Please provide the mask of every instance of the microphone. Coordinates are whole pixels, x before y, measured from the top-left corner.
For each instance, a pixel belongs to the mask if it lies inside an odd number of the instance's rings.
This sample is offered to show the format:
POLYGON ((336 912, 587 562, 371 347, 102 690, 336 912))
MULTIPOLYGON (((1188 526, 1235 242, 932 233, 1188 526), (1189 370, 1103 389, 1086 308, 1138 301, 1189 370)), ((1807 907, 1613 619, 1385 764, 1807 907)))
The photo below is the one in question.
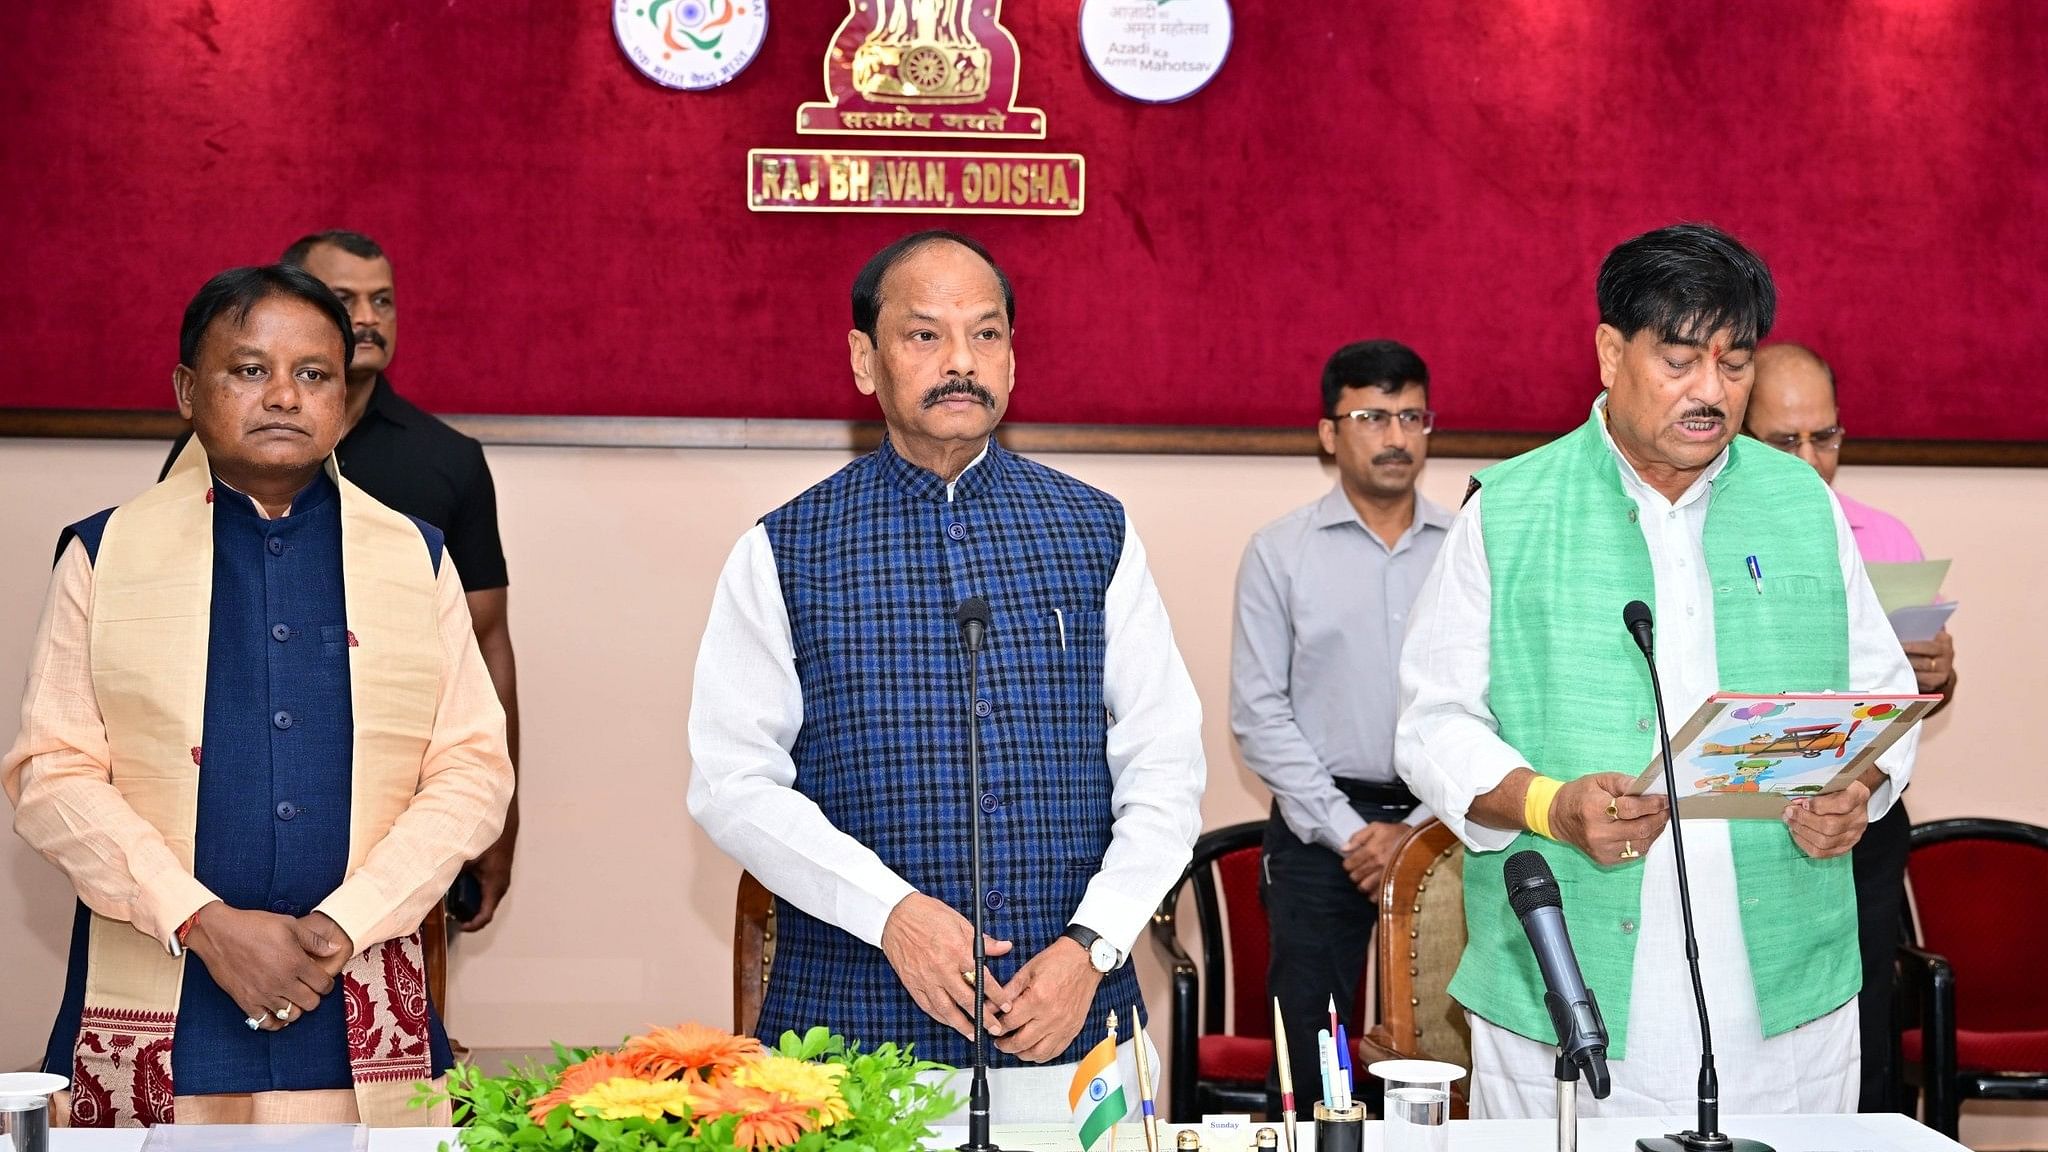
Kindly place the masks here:
POLYGON ((983 831, 980 798, 982 793, 979 721, 973 706, 978 694, 978 658, 991 623, 991 609, 983 597, 973 596, 961 600, 954 613, 967 654, 966 711, 968 738, 969 791, 967 796, 971 830, 971 868, 974 963, 974 1028, 967 1138, 957 1152, 1001 1152, 990 1138, 990 1096, 987 1075, 985 1005, 986 939, 984 925, 983 831))
POLYGON ((1633 600, 1624 607, 1623 618, 1625 625, 1645 657, 1652 661, 1651 670, 1654 678, 1653 625, 1651 610, 1643 601, 1633 600))
POLYGON ((986 600, 978 596, 963 599, 958 606, 955 615, 962 632, 963 640, 969 653, 978 653, 981 647, 991 621, 991 610, 986 600))
POLYGON ((1536 850, 1524 850, 1508 858, 1504 868, 1510 905, 1527 934, 1546 986, 1545 1003, 1557 1033, 1560 1058, 1584 1072, 1595 1100, 1607 1098, 1612 1086, 1605 1056, 1609 1037, 1594 996, 1585 984, 1561 909, 1561 892, 1546 859, 1536 850))
POLYGON ((1718 1079, 1712 1051, 1711 1034, 1692 913, 1675 774, 1664 701, 1654 657, 1652 612, 1645 602, 1636 599, 1625 606, 1622 620, 1646 659, 1654 700, 1667 795, 1671 801, 1669 828, 1672 834, 1686 952, 1700 1024, 1702 1057, 1699 1080, 1697 1128, 1657 1138, 1637 1139, 1636 1152, 1774 1152, 1769 1146, 1757 1141, 1726 1136, 1718 1130, 1718 1079))

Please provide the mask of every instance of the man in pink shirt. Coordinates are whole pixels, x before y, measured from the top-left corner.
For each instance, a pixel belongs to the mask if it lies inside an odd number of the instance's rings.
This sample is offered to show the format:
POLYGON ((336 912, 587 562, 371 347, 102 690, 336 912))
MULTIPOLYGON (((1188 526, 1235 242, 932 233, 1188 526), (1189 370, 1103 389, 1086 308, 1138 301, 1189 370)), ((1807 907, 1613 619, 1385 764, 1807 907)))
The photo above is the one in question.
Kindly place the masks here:
MULTIPOLYGON (((1865 978, 1859 1005, 1862 1033, 1861 1111, 1896 1110, 1900 1104, 1893 1090, 1891 997, 1911 820, 1900 802, 1882 819, 1872 822, 1853 854, 1859 906, 1860 940, 1865 978)), ((1754 357, 1755 380, 1745 415, 1745 432, 1809 462, 1832 488, 1843 437, 1832 371, 1819 356, 1801 345, 1783 342, 1761 348, 1754 357)), ((1910 529, 1896 518, 1835 491, 1865 563, 1915 562, 1925 558, 1910 529)), ((1943 694, 1943 708, 1956 689, 1952 638, 1944 628, 1932 641, 1903 644, 1922 692, 1943 694)))

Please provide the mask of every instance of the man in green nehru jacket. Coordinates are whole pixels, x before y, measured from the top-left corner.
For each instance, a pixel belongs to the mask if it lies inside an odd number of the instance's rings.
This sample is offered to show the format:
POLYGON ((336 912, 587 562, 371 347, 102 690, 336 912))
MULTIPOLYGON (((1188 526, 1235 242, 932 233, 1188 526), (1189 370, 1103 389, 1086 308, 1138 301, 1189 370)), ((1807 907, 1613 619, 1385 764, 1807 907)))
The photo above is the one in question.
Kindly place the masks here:
MULTIPOLYGON (((1603 389, 1585 425, 1551 444, 1481 472, 1416 603, 1404 653, 1396 767, 1422 801, 1464 840, 1468 945, 1450 989, 1471 1022, 1474 1117, 1546 1117, 1554 1107, 1555 1040, 1536 962, 1506 899, 1502 864, 1516 850, 1541 851, 1558 877, 1572 942, 1610 1030, 1611 1097, 1582 1104, 1589 1115, 1690 1115, 1697 1087, 1699 1029, 1685 957, 1665 798, 1624 794, 1655 753, 1656 721, 1648 669, 1621 619, 1624 604, 1642 599, 1656 612, 1656 665, 1674 725, 1714 691, 1914 691, 1914 677, 1870 587, 1842 508, 1810 467, 1737 434, 1753 380, 1753 352, 1772 326, 1776 293, 1764 262, 1734 238, 1708 225, 1677 225, 1631 239, 1610 252, 1598 274, 1595 346, 1603 389)), ((1849 851, 1908 781, 1915 742, 1910 734, 1844 792, 1794 801, 1781 820, 1689 820, 1685 839, 1706 996, 1712 1013, 1723 1113, 1847 1113, 1857 1106, 1859 956, 1849 851)))

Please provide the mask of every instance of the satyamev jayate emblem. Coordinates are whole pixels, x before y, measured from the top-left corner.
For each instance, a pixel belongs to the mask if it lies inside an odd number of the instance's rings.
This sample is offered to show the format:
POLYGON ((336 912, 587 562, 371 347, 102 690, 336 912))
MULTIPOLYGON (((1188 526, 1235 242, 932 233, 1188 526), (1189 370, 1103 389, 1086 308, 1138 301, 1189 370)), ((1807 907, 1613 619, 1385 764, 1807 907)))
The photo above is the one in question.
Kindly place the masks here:
MULTIPOLYGON (((982 139, 1044 139, 1048 129, 1043 110, 1018 106, 1019 56, 1017 44, 1000 22, 1001 0, 849 0, 849 11, 827 48, 824 61, 826 101, 801 104, 796 129, 806 135, 926 137, 982 139)), ((756 212, 869 212, 935 214, 1078 215, 1084 208, 1084 161, 1079 154, 988 151, 881 151, 837 148, 753 148, 748 156, 748 207, 756 212)))
POLYGON ((802 104, 797 115, 797 132, 808 134, 959 136, 1041 139, 1047 134, 1042 110, 1015 106, 1019 75, 1019 55, 1016 41, 1000 22, 1001 0, 850 0, 850 11, 837 30, 824 59, 826 102, 802 104))

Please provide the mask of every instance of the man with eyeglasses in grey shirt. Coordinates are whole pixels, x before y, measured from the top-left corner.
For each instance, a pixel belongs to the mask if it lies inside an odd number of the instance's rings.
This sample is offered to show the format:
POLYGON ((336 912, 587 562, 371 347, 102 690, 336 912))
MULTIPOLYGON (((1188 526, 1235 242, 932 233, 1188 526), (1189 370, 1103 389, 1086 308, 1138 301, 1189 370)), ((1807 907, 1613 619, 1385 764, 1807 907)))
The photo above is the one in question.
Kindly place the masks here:
MULTIPOLYGON (((1397 671, 1408 614, 1452 522, 1452 514, 1415 492, 1433 424, 1427 366, 1411 349, 1389 339, 1349 344, 1330 357, 1322 376, 1321 447, 1334 458, 1339 481, 1327 495, 1261 528, 1245 550, 1238 574, 1232 655, 1231 718, 1241 754, 1275 796, 1265 835, 1261 891, 1272 934, 1268 990, 1281 1004, 1297 1098, 1316 1099, 1321 1089, 1315 1039, 1333 997, 1347 1018, 1358 991, 1377 911, 1376 891, 1399 838, 1429 816, 1395 773, 1393 755, 1398 706, 1397 671)), ((1267 1090, 1278 1113, 1278 1072, 1269 1069, 1267 1090)))

